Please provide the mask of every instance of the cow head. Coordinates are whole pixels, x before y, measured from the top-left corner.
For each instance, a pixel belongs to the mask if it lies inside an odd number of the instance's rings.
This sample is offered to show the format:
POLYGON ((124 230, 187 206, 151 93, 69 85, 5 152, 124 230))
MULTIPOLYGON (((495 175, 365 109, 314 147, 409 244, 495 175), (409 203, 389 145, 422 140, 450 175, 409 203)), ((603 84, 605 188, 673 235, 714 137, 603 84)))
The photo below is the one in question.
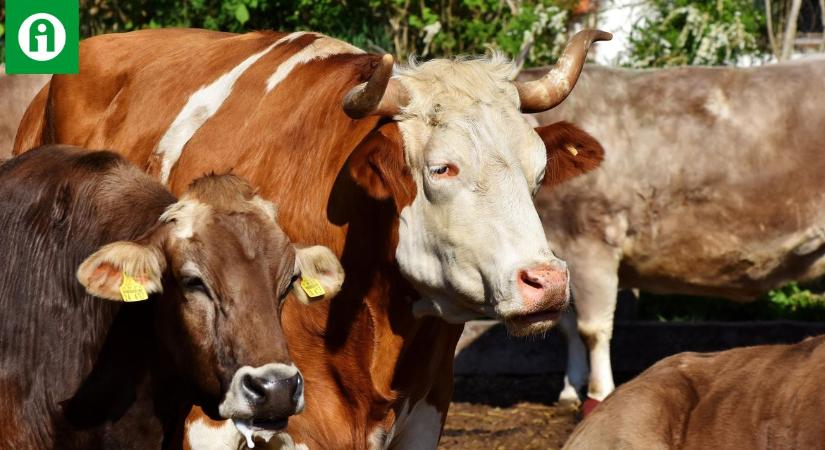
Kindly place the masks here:
POLYGON ((503 319, 513 334, 530 334, 548 329, 568 303, 569 289, 567 265, 552 254, 532 200, 540 185, 560 182, 596 167, 604 154, 597 143, 589 148, 577 148, 581 140, 569 139, 568 129, 550 126, 534 130, 522 116, 522 112, 546 110, 561 102, 573 87, 582 67, 587 50, 593 41, 611 38, 608 33, 588 30, 574 36, 557 65, 544 79, 527 83, 512 82, 515 72, 513 65, 499 57, 477 60, 437 60, 394 70, 392 58, 386 55, 367 82, 353 88, 344 99, 344 109, 353 119, 373 114, 389 116, 395 120, 378 128, 355 150, 349 164, 354 179, 375 197, 394 198, 399 210, 399 242, 396 255, 401 271, 423 297, 414 304, 414 313, 437 315, 450 322, 462 322, 482 314, 503 319))
POLYGON ((331 297, 339 290, 343 280, 343 271, 336 257, 325 247, 295 247, 277 224, 275 206, 259 197, 246 182, 232 175, 211 175, 195 180, 179 201, 168 207, 153 230, 140 240, 115 242, 101 248, 84 261, 77 271, 78 278, 90 294, 110 300, 135 300, 122 290, 130 289, 141 294, 163 293, 154 300, 155 330, 162 349, 170 356, 178 376, 193 389, 193 400, 214 418, 233 419, 242 432, 261 429, 272 431, 285 427, 287 418, 303 409, 303 378, 290 359, 279 319, 282 302, 291 291, 303 302, 331 297))

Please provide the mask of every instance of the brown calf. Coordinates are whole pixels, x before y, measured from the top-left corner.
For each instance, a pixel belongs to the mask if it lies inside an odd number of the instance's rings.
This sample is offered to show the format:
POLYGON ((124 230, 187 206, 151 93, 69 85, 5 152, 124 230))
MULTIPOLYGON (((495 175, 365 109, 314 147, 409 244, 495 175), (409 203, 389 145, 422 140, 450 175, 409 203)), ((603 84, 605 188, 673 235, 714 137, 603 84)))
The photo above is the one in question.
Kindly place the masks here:
POLYGON ((178 201, 165 188, 112 152, 89 152, 69 147, 42 147, 0 165, 0 252, 5 256, 0 271, 0 308, 5 312, 0 328, 0 448, 157 448, 175 441, 191 404, 199 405, 213 418, 231 419, 240 427, 277 431, 286 427, 288 417, 303 409, 303 379, 289 357, 279 318, 283 299, 293 290, 303 302, 309 299, 300 284, 314 279, 326 293, 312 292, 315 300, 334 295, 342 283, 342 268, 326 247, 295 248, 277 224, 275 206, 259 197, 245 181, 232 175, 211 175, 196 179, 178 201))
POLYGON ((581 423, 564 448, 593 450, 606 449, 805 449, 822 448, 825 436, 818 407, 825 402, 825 393, 818 380, 825 369, 825 337, 817 337, 792 345, 755 346, 714 353, 682 353, 661 361, 630 382, 618 388, 581 423))

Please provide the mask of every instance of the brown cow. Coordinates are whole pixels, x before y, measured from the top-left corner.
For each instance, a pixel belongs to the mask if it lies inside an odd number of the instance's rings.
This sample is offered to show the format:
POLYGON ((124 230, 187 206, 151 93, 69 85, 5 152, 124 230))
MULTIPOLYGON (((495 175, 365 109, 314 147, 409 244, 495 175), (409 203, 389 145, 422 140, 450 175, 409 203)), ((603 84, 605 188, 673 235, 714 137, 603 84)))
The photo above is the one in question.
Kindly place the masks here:
MULTIPOLYGON (((537 206, 554 251, 569 263, 576 314, 565 314, 559 327, 568 338, 569 372, 561 400, 578 401, 577 391, 588 383, 588 397, 602 401, 614 388, 609 355, 617 288, 641 288, 652 292, 720 296, 744 302, 792 280, 809 280, 825 275, 825 193, 821 179, 825 169, 825 58, 818 58, 744 69, 695 67, 643 71, 586 66, 575 91, 560 107, 535 116, 542 125, 566 119, 586 128, 608 152, 601 168, 556 189, 545 189, 537 195, 537 206)), ((523 72, 524 80, 542 76, 546 69, 523 72)))
POLYGON ((48 81, 49 77, 45 75, 5 75, 5 66, 0 63, 0 161, 9 158, 11 154, 15 135, 26 108, 38 92, 48 81))
POLYGON ((294 248, 277 224, 274 205, 260 198, 246 182, 232 175, 211 175, 196 179, 177 202, 164 187, 111 151, 90 152, 66 146, 45 146, 0 165, 0 308, 3 312, 0 339, 0 449, 91 448, 146 449, 173 445, 193 402, 215 418, 233 419, 241 428, 253 426, 275 431, 285 428, 289 417, 303 409, 303 381, 300 373, 290 359, 278 317, 282 301, 291 290, 300 290, 299 299, 308 300, 299 283, 316 281, 331 297, 344 281, 340 264, 326 247, 294 248), (150 300, 128 305, 122 301, 150 300))
POLYGON ((825 335, 792 345, 755 346, 714 353, 683 353, 662 360, 631 381, 621 386, 600 405, 578 426, 564 448, 569 450, 636 449, 644 450, 669 449, 821 449, 825 440, 825 431, 818 406, 825 403, 825 390, 821 387, 819 378, 825 369, 825 335))
MULTIPOLYGON (((512 83, 515 66, 499 57, 455 61, 439 59, 407 67, 394 67, 392 57, 368 54, 344 42, 311 32, 228 34, 196 30, 154 30, 92 38, 81 44, 79 76, 54 76, 49 93, 40 94, 26 114, 15 144, 18 152, 41 142, 80 143, 117 149, 177 193, 200 173, 232 169, 259 187, 262 196, 279 202, 281 223, 290 236, 325 243, 340 256, 349 278, 335 302, 322 302, 307 311, 285 305, 283 319, 291 352, 307 381, 306 411, 290 422, 286 444, 316 448, 435 448, 452 392, 452 357, 464 321, 484 314, 503 319, 516 335, 540 332, 553 325, 569 299, 567 268, 550 250, 531 198, 541 184, 555 185, 596 166, 603 156, 600 146, 583 147, 575 157, 564 148, 567 138, 587 135, 580 130, 552 125, 533 131, 519 110, 539 111, 555 106, 572 90, 591 41, 610 37, 605 33, 589 30, 574 37, 553 74, 533 83, 512 83)), ((195 426, 187 441, 191 446, 213 441, 208 426, 195 426)), ((222 436, 235 446, 239 438, 222 436)))

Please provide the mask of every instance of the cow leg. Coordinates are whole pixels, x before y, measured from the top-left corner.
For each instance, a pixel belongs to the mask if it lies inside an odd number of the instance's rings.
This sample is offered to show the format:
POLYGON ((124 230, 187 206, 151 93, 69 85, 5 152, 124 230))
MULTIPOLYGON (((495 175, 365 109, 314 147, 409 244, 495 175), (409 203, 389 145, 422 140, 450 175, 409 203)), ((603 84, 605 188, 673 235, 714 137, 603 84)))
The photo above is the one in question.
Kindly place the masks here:
POLYGON ((579 257, 569 257, 568 261, 571 273, 571 286, 576 309, 578 330, 589 352, 590 366, 588 397, 601 402, 614 388, 610 357, 610 340, 612 336, 614 314, 617 302, 619 253, 616 248, 602 245, 588 245, 578 248, 574 255, 579 257))
POLYGON ((588 357, 587 349, 578 331, 576 312, 572 309, 563 313, 559 325, 559 329, 567 344, 567 354, 568 356, 566 372, 564 379, 564 387, 561 392, 558 400, 560 404, 564 405, 579 406, 581 403, 579 396, 586 384, 589 372, 587 357, 588 357))

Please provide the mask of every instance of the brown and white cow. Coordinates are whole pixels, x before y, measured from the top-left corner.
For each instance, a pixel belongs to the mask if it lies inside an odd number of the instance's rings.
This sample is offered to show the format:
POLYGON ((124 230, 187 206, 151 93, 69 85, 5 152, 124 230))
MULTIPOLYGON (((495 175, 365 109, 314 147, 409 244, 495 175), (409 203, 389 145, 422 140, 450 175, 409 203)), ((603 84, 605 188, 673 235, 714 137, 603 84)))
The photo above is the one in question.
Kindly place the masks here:
POLYGON ((631 381, 621 386, 613 393, 579 425, 563 448, 569 450, 605 450, 728 449, 781 450, 822 448, 825 441, 825 431, 819 406, 825 403, 825 392, 819 380, 825 368, 825 335, 790 345, 767 345, 741 348, 715 353, 682 353, 662 360, 631 381))
MULTIPOLYGON (((720 296, 744 302, 789 281, 816 278, 825 274, 825 190, 821 179, 825 169, 825 57, 747 69, 698 67, 643 71, 586 66, 574 93, 559 108, 534 116, 541 125, 564 119, 586 128, 606 149, 606 159, 598 170, 556 188, 541 190, 536 202, 552 248, 571 266, 571 284, 577 316, 565 313, 560 327, 568 338, 569 366, 562 400, 578 402, 577 391, 588 382, 588 350, 590 367, 588 396, 600 401, 614 389, 609 349, 617 287, 638 288, 654 292, 720 296)), ((546 70, 528 70, 521 75, 526 80, 541 76, 546 70)))
MULTIPOLYGON (((435 60, 405 67, 393 65, 392 57, 368 54, 346 43, 313 32, 228 34, 196 30, 157 30, 96 37, 81 43, 80 76, 56 76, 27 112, 16 140, 17 153, 43 141, 113 147, 178 192, 200 173, 232 169, 258 187, 263 197, 279 202, 281 224, 291 237, 327 244, 341 259, 349 279, 335 302, 322 302, 307 310, 285 305, 283 319, 291 353, 306 380, 306 411, 289 423, 290 445, 318 448, 435 448, 452 393, 452 355, 464 321, 482 315, 502 318, 514 334, 538 333, 553 325, 568 301, 567 265, 552 254, 531 198, 542 183, 555 185, 596 166, 603 156, 598 145, 571 156, 556 125, 533 130, 520 112, 550 109, 564 99, 574 85, 591 42, 611 36, 591 29, 574 37, 553 73, 534 83, 513 83, 514 66, 501 58, 435 60)), ((189 436, 191 446, 209 440, 203 426, 189 436)), ((586 134, 575 128, 574 138, 586 134)))
POLYGON ((15 135, 25 110, 37 93, 48 81, 49 77, 45 75, 6 75, 4 64, 0 64, 0 161, 11 156, 15 135))
MULTIPOLYGON (((178 201, 162 185, 112 152, 91 152, 68 146, 44 146, 0 165, 0 307, 4 314, 0 326, 0 449, 90 448, 147 449, 173 446, 193 402, 214 418, 232 419, 241 428, 264 428, 273 433, 286 427, 289 417, 303 409, 303 379, 290 358, 279 319, 282 302, 290 291, 299 291, 298 299, 310 300, 299 284, 318 282, 329 298, 344 282, 340 263, 326 247, 295 248, 277 224, 275 206, 257 195, 247 182, 233 175, 210 175, 195 180, 178 201)), ((320 301, 320 291, 309 292, 320 301)))

